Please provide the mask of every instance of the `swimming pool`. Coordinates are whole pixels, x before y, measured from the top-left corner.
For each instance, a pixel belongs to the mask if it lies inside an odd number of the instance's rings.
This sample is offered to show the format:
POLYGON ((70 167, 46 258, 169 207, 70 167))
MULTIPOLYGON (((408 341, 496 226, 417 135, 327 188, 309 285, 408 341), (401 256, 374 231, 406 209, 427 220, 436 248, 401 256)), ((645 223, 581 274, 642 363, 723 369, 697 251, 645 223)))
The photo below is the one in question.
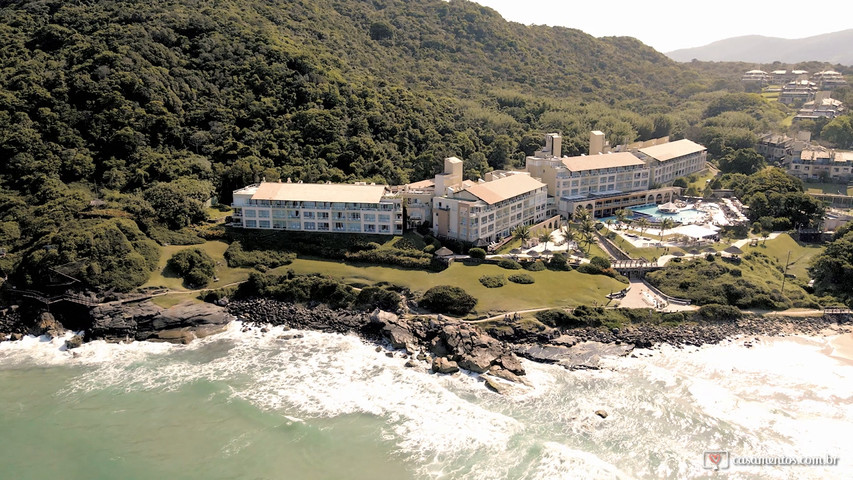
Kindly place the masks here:
MULTIPOLYGON (((638 212, 655 218, 661 220, 664 218, 670 218, 677 222, 684 223, 690 223, 704 218, 707 214, 704 212, 693 208, 680 210, 678 213, 663 213, 658 210, 658 205, 645 205, 638 207, 632 207, 628 209, 634 212, 638 212)), ((636 218, 636 215, 631 218, 636 218)))

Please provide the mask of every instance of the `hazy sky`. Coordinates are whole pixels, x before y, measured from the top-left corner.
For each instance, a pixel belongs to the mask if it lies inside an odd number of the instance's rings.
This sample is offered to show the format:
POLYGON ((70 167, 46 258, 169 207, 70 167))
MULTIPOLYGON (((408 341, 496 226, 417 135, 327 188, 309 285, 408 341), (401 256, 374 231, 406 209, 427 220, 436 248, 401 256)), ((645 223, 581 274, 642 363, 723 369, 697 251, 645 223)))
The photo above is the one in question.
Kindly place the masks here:
POLYGON ((473 0, 499 12, 505 19, 525 24, 541 24, 576 28, 594 36, 629 36, 634 37, 662 52, 705 45, 714 41, 742 35, 760 35, 787 38, 801 38, 853 28, 853 17, 847 9, 850 4, 845 1, 834 0, 818 2, 807 2, 788 0, 767 1, 763 0, 715 0, 702 3, 688 0, 580 0, 473 0))

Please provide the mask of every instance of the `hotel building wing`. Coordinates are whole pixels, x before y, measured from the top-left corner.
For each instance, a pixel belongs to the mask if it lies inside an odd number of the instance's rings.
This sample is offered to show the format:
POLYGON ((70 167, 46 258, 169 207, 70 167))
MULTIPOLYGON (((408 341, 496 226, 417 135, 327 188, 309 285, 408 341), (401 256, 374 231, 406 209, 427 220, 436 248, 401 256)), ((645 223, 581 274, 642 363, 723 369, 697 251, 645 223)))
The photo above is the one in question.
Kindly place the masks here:
POLYGON ((302 231, 364 233, 393 235, 403 233, 403 216, 402 203, 399 197, 387 194, 384 185, 285 183, 265 182, 234 191, 233 216, 232 226, 247 228, 302 231))
POLYGON ((433 230, 437 235, 473 243, 490 243, 507 236, 518 225, 533 224, 545 219, 547 212, 547 186, 524 172, 507 172, 492 175, 493 180, 485 182, 457 191, 452 191, 442 196, 433 197, 433 230))

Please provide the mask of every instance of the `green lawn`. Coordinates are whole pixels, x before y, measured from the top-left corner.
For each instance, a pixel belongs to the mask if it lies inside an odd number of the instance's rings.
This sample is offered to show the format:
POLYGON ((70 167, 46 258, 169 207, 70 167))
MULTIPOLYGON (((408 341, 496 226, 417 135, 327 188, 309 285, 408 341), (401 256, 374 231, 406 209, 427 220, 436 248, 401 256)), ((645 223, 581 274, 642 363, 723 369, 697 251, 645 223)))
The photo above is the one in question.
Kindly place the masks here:
POLYGON ((845 184, 829 183, 804 183, 804 187, 807 193, 832 194, 837 194, 840 192, 853 197, 853 187, 849 187, 845 184))
POLYGON ((214 288, 236 282, 246 281, 251 270, 247 268, 231 268, 227 266, 223 255, 229 244, 222 241, 208 241, 200 245, 180 246, 175 245, 162 247, 158 266, 143 287, 154 286, 163 286, 176 291, 187 291, 183 284, 182 279, 167 269, 166 264, 175 253, 185 249, 199 248, 212 257, 217 264, 215 268, 215 275, 219 278, 219 282, 212 282, 207 288, 214 288))
POLYGON ((560 307, 607 302, 606 294, 623 289, 625 285, 609 277, 571 272, 542 271, 538 272, 526 272, 535 278, 535 284, 522 285, 509 282, 503 287, 490 289, 480 285, 479 278, 484 275, 510 275, 518 271, 507 270, 494 265, 466 266, 458 261, 442 272, 430 272, 389 267, 352 265, 339 262, 302 258, 298 258, 291 265, 280 267, 277 271, 291 269, 297 273, 320 273, 339 278, 348 283, 360 285, 373 284, 382 281, 405 286, 416 292, 423 292, 436 285, 450 285, 459 286, 478 299, 476 313, 510 311, 544 307, 560 307))
MULTIPOLYGON (((390 267, 347 264, 340 261, 305 258, 297 258, 292 264, 274 269, 272 273, 283 273, 289 269, 301 274, 320 273, 339 278, 352 285, 368 285, 380 282, 387 282, 405 286, 416 292, 423 292, 435 285, 453 285, 461 287, 480 300, 476 308, 477 313, 509 311, 543 307, 577 306, 581 304, 606 303, 605 295, 613 291, 621 290, 625 285, 609 277, 583 274, 576 272, 558 272, 552 271, 528 272, 537 282, 528 286, 509 282, 501 288, 489 289, 480 284, 479 278, 484 275, 510 275, 519 271, 506 270, 494 265, 467 266, 458 262, 441 272, 431 272, 390 267)), ((195 297, 182 283, 181 279, 166 269, 166 263, 171 256, 181 250, 191 248, 199 248, 206 252, 217 262, 216 274, 220 281, 208 285, 210 289, 246 280, 252 270, 247 268, 228 268, 222 255, 229 245, 220 241, 209 241, 197 246, 173 246, 161 247, 161 256, 158 267, 144 286, 163 286, 172 289, 174 293, 156 298, 154 303, 167 307, 195 297)), ((592 245, 590 256, 607 256, 597 246, 592 245)), ((401 237, 395 237, 382 247, 387 247, 401 237)))
POLYGON ((716 176, 716 170, 706 168, 706 169, 696 173, 698 177, 696 181, 688 183, 688 188, 692 186, 696 188, 700 193, 703 192, 707 184, 707 180, 712 179, 716 176))
POLYGON ((752 247, 748 246, 744 247, 744 251, 747 252, 752 250, 763 253, 775 259, 783 268, 789 251, 791 252, 789 268, 787 273, 795 275, 799 279, 806 280, 808 277, 806 270, 810 263, 811 259, 823 251, 823 247, 815 245, 801 243, 796 241, 789 234, 782 234, 776 238, 765 242, 760 240, 757 246, 752 247))
MULTIPOLYGON (((654 258, 658 258, 666 253, 666 248, 648 247, 639 248, 634 246, 629 242, 620 236, 617 235, 613 242, 633 258, 643 257, 650 261, 654 258)), ((680 248, 676 247, 669 247, 669 252, 670 254, 676 251, 684 251, 680 248)))

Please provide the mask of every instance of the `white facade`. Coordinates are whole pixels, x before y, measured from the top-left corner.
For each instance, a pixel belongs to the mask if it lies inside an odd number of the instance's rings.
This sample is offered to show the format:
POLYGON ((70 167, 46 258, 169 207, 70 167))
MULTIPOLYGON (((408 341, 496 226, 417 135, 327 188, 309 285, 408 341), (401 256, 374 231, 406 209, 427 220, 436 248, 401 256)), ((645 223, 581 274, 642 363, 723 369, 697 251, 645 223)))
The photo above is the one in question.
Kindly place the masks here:
POLYGON ((371 185, 280 183, 265 182, 260 184, 251 185, 234 192, 232 226, 255 229, 377 234, 394 235, 403 233, 403 221, 402 202, 398 197, 386 195, 384 186, 371 185))
POLYGON ((520 225, 537 223, 547 218, 547 186, 525 174, 516 173, 472 186, 464 190, 433 198, 433 231, 437 235, 472 243, 490 243, 510 235, 514 228, 520 225))
POLYGON ((676 178, 688 175, 703 170, 706 164, 707 152, 705 147, 686 139, 665 143, 637 150, 637 154, 650 168, 649 185, 664 184, 671 182, 676 178))

